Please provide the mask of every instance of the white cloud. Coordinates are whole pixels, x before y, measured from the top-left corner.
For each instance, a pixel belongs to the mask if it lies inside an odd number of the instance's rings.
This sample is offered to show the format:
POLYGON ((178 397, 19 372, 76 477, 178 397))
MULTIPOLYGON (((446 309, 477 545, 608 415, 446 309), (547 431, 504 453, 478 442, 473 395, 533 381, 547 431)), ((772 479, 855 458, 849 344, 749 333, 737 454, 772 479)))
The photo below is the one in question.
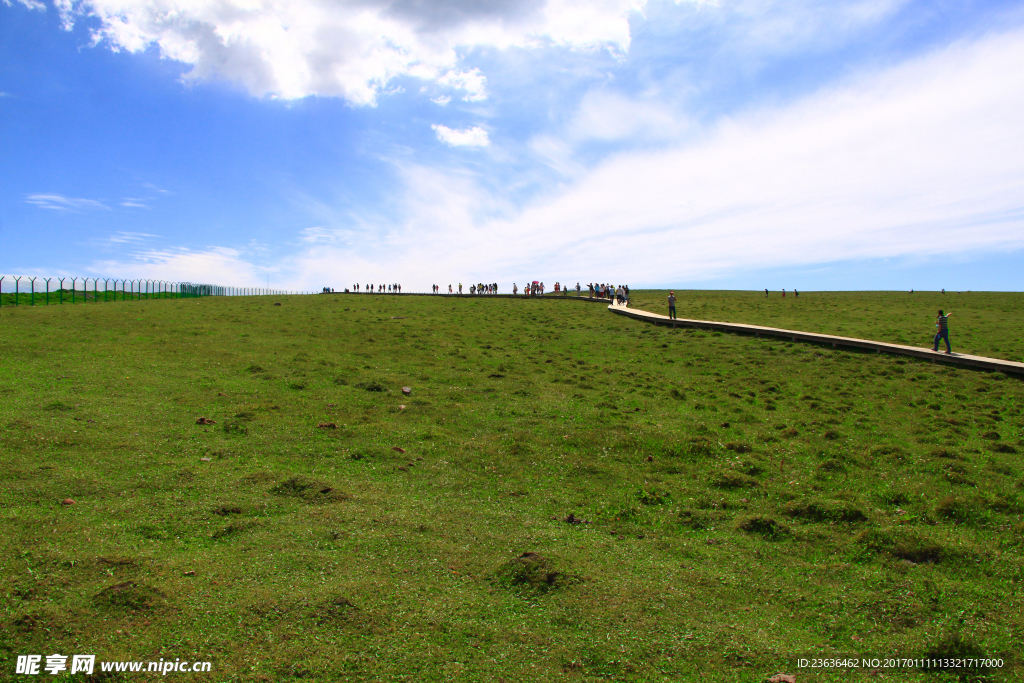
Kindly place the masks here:
MULTIPOLYGON (((31 10, 36 10, 45 11, 46 8, 45 3, 39 0, 17 0, 18 3, 31 10)), ((3 0, 4 4, 11 7, 13 4, 11 0, 3 0)))
POLYGON ((113 235, 108 238, 108 242, 121 244, 128 243, 139 243, 143 242, 147 239, 157 237, 157 235, 136 232, 118 231, 113 235))
POLYGON ((591 140, 613 141, 633 139, 659 140, 678 139, 691 128, 690 123, 682 116, 654 98, 630 99, 621 94, 602 89, 589 92, 583 98, 576 113, 567 130, 569 137, 579 140, 591 140))
POLYGON ((458 49, 482 46, 508 47, 553 44, 576 50, 607 46, 619 51, 628 50, 630 39, 629 17, 644 8, 645 0, 498 0, 482 3, 472 0, 446 0, 425 3, 412 0, 84 0, 54 0, 67 27, 88 16, 100 22, 93 36, 116 50, 140 52, 155 44, 163 56, 193 66, 187 78, 219 78, 239 83, 254 95, 293 99, 311 95, 340 96, 357 105, 371 105, 394 77, 410 76, 464 90, 467 102, 486 98, 485 80, 478 70, 458 70, 458 49))
POLYGON ((177 282, 189 282, 235 286, 257 286, 266 280, 268 270, 259 267, 246 260, 239 250, 219 247, 213 247, 202 250, 178 249, 149 250, 136 253, 129 260, 111 260, 94 263, 91 269, 93 273, 116 273, 121 277, 158 279, 177 282))
POLYGON ((467 71, 449 71, 436 80, 439 85, 450 87, 454 89, 462 90, 466 92, 462 99, 469 102, 481 101, 487 99, 486 84, 486 79, 476 67, 467 71))
POLYGON ((749 112, 705 129, 691 129, 684 140, 657 151, 620 153, 516 211, 472 174, 406 167, 405 219, 378 229, 388 234, 386 249, 358 251, 322 247, 289 259, 284 270, 315 283, 396 280, 426 288, 433 282, 495 280, 505 283, 527 279, 623 281, 638 285, 698 282, 731 273, 859 259, 955 255, 1024 248, 1024 74, 1004 66, 1024 62, 1024 31, 961 44, 885 71, 865 75, 791 104, 749 112))
POLYGON ((109 209, 104 204, 96 200, 67 197, 55 194, 33 194, 27 196, 25 201, 40 208, 59 211, 74 212, 83 210, 109 209))
POLYGON ((653 152, 621 153, 583 175, 567 190, 529 207, 515 220, 494 226, 493 235, 509 234, 504 247, 511 252, 516 234, 543 234, 551 257, 534 255, 533 261, 584 266, 648 281, 694 280, 729 271, 854 259, 1023 247, 1024 234, 1024 72, 1005 68, 1005 64, 1024 63, 1024 31, 955 46, 886 71, 817 93, 795 104, 748 113, 689 136, 694 141, 653 152))
POLYGON ((443 142, 451 146, 485 147, 490 144, 488 134, 483 128, 476 126, 465 129, 452 129, 440 124, 435 124, 431 127, 436 133, 438 139, 443 142))
POLYGON ((432 99, 433 102, 441 106, 445 106, 451 102, 451 96, 442 95, 432 99))

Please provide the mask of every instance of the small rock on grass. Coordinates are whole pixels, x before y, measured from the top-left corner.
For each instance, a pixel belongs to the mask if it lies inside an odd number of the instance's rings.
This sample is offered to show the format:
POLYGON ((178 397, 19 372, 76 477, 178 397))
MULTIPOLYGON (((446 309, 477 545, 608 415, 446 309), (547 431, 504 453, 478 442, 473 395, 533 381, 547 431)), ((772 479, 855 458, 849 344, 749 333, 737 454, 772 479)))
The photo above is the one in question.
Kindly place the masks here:
POLYGON ((402 393, 407 396, 411 395, 412 391, 411 387, 405 386, 404 385, 401 389, 402 393))
POLYGON ((319 429, 337 429, 338 425, 333 422, 327 422, 325 423, 319 423, 318 426, 319 429))
POLYGON ((199 417, 196 421, 196 425, 212 425, 217 423, 214 420, 204 417, 199 417))
POLYGON ((72 498, 67 498, 62 501, 62 505, 75 505, 76 503, 72 498))
POLYGON ((407 452, 403 448, 395 446, 391 449, 401 454, 405 454, 407 452))
POLYGON ((775 675, 768 679, 768 683, 796 683, 796 676, 790 674, 780 673, 775 675))

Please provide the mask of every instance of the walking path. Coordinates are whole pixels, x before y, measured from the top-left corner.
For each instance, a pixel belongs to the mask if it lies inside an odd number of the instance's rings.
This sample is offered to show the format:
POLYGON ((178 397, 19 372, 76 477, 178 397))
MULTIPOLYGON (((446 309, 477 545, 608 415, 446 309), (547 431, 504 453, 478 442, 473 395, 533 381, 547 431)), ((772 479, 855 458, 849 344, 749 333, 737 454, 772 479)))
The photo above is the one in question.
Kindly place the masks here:
MULTIPOLYGON (((937 352, 930 349, 862 339, 737 323, 685 319, 681 318, 673 320, 667 316, 613 304, 607 307, 612 313, 660 325, 710 329, 758 336, 775 337, 795 342, 800 341, 831 345, 833 347, 853 347, 877 352, 916 357, 933 361, 1021 375, 1024 375, 1024 363, 966 354, 937 352)), ((588 301, 607 302, 607 299, 584 298, 588 301)))

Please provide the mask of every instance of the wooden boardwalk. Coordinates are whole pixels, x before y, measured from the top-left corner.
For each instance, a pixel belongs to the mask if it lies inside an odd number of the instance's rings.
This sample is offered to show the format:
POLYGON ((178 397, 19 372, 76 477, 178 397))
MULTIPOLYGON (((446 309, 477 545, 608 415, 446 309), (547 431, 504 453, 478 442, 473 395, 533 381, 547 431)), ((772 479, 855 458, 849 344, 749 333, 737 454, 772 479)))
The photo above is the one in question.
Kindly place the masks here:
MULTIPOLYGON (((932 361, 1024 376, 1024 363, 966 354, 935 352, 930 349, 862 339, 745 324, 679 318, 674 320, 667 316, 612 304, 607 307, 612 313, 659 325, 678 327, 710 329, 734 333, 777 338, 794 342, 808 342, 836 347, 850 347, 876 352, 915 357, 932 361)), ((581 300, 607 303, 608 299, 581 298, 581 300)))

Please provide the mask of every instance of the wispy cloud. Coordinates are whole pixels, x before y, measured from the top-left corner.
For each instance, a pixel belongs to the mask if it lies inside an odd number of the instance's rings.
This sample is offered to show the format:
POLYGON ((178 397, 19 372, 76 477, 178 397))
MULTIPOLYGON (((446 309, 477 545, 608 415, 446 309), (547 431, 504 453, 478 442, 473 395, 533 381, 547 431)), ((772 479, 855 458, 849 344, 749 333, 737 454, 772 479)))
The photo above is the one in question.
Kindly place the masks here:
POLYGON ((244 259, 241 252, 235 249, 219 247, 212 247, 195 251, 185 248, 148 250, 137 252, 124 259, 102 261, 93 264, 91 271, 95 273, 118 273, 122 277, 142 277, 178 281, 217 284, 228 286, 245 286, 265 282, 269 269, 260 268, 244 259))
POLYGON ((31 194, 26 197, 25 201, 40 208, 59 211, 74 212, 86 210, 109 210, 109 208, 100 201, 90 199, 67 197, 55 194, 31 194))
MULTIPOLYGON (((20 4, 29 9, 40 11, 45 11, 46 7, 45 3, 44 3, 39 0, 15 0, 20 4)), ((12 0, 2 0, 8 6, 12 6, 12 0)))
POLYGON ((145 233, 119 231, 108 237, 108 242, 119 244, 136 244, 144 242, 148 239, 158 237, 156 235, 145 233))
POLYGON ((431 126, 435 132, 438 139, 447 144, 454 147, 464 146, 469 147, 484 147, 490 144, 488 133, 483 128, 476 126, 464 129, 453 129, 443 125, 435 124, 431 126))

